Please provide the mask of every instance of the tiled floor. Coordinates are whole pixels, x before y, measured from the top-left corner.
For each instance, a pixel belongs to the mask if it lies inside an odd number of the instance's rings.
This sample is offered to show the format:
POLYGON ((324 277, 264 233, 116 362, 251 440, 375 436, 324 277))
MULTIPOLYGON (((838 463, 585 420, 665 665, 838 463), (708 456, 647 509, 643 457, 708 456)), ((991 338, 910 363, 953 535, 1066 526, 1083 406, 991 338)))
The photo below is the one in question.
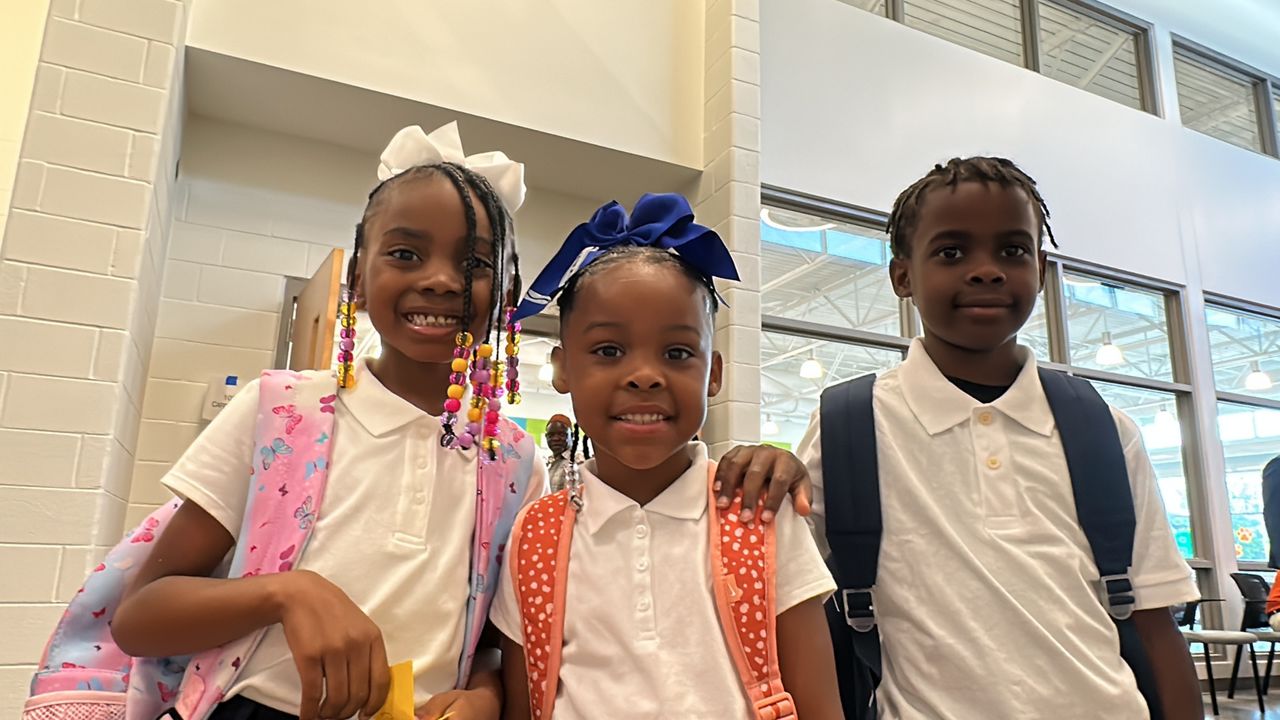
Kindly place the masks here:
MULTIPOLYGON (((1228 700, 1224 690, 1219 695, 1220 713, 1215 719, 1220 720, 1280 720, 1280 694, 1269 695, 1267 699, 1267 711, 1264 716, 1259 710, 1255 696, 1250 693, 1243 696, 1238 693, 1236 698, 1228 700)), ((1204 697, 1205 714, 1206 718, 1215 718, 1210 712, 1210 700, 1207 693, 1204 697)))

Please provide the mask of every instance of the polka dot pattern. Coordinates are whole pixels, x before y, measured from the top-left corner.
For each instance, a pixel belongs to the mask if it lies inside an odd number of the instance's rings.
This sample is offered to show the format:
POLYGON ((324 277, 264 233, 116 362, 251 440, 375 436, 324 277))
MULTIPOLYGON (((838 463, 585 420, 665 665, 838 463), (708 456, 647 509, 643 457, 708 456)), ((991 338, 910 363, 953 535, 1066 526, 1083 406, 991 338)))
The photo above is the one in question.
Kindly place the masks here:
POLYGON ((568 490, 562 490, 537 501, 526 508, 517 521, 513 537, 516 547, 515 562, 511 563, 513 583, 521 613, 526 666, 533 720, 550 718, 556 694, 563 628, 563 615, 557 611, 563 608, 567 575, 567 562, 575 513, 570 507, 568 490))

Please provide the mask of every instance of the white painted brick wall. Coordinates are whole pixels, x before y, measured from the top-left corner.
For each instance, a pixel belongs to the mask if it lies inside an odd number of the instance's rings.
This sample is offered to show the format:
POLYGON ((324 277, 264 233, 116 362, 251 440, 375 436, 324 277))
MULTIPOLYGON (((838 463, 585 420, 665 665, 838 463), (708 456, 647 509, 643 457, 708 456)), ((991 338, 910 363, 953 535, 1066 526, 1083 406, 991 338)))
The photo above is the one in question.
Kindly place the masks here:
POLYGON ((16 717, 35 661, 59 614, 91 568, 120 537, 129 507, 139 430, 169 236, 169 200, 182 109, 173 79, 181 73, 184 4, 171 0, 52 0, 14 184, 12 222, 5 222, 0 265, 0 330, 12 342, 0 358, 0 499, 0 687, 0 717, 16 717))

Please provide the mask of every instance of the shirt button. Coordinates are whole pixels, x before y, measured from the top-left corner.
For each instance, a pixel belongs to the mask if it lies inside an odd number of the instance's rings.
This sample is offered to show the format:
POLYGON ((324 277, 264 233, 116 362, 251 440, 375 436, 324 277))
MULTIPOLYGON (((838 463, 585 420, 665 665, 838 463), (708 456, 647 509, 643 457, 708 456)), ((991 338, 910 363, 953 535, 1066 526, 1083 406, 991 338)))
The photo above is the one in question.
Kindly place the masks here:
POLYGON ((417 464, 418 469, 423 470, 427 469, 428 464, 426 458, 421 458, 417 464))
POLYGON ((650 605, 650 601, 646 596, 645 598, 641 598, 637 605, 637 610, 641 612, 649 611, 650 605))
POLYGON ((649 565, 647 558, 640 558, 636 564, 636 569, 640 571, 646 571, 649 565))
POLYGON ((635 530, 635 534, 637 538, 643 538, 647 537, 648 533, 648 528, 644 525, 638 525, 635 530))
POLYGON ((416 505, 422 505, 425 499, 424 494, 420 493, 416 493, 413 497, 413 503, 416 505))
POLYGON ((978 417, 979 422, 983 425, 991 425, 994 418, 992 413, 988 411, 983 411, 985 412, 980 413, 978 417))
POLYGON ((1002 463, 998 457, 992 456, 987 459, 987 465, 990 469, 994 470, 1000 468, 1002 463))

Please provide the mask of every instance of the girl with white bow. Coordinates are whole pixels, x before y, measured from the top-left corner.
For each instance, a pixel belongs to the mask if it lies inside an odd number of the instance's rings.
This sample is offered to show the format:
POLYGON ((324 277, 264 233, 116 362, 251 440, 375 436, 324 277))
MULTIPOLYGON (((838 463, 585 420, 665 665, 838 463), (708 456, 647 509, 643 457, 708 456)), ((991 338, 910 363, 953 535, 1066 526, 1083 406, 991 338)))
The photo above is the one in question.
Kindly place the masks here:
MULTIPOLYGON (((358 225, 347 278, 352 297, 344 298, 336 395, 322 411, 335 414, 322 508, 300 505, 300 512, 314 510, 312 536, 296 562, 273 574, 231 579, 215 577, 241 531, 248 492, 288 493, 288 487, 252 488, 246 469, 255 466, 254 441, 260 394, 258 380, 245 387, 183 455, 162 482, 185 500, 126 593, 112 625, 115 642, 134 657, 167 657, 206 651, 267 628, 251 655, 236 660, 239 672, 210 718, 337 719, 375 715, 388 697, 389 663, 412 661, 413 702, 419 718, 496 718, 502 705, 494 658, 468 673, 474 644, 468 610, 492 597, 492 587, 470 588, 478 502, 507 503, 506 498, 484 498, 477 491, 477 462, 495 463, 501 451, 496 416, 504 395, 518 389, 516 362, 508 358, 508 383, 495 382, 502 366, 493 354, 505 299, 519 286, 511 217, 524 200, 523 166, 498 152, 464 156, 455 123, 427 135, 417 126, 401 129, 381 156, 379 180, 358 225), (354 358, 354 309, 365 309, 382 340, 383 352, 377 359, 354 358)), ((523 499, 530 501, 545 491, 545 469, 528 442, 523 499)), ((282 438, 290 448, 304 441, 282 438)))

